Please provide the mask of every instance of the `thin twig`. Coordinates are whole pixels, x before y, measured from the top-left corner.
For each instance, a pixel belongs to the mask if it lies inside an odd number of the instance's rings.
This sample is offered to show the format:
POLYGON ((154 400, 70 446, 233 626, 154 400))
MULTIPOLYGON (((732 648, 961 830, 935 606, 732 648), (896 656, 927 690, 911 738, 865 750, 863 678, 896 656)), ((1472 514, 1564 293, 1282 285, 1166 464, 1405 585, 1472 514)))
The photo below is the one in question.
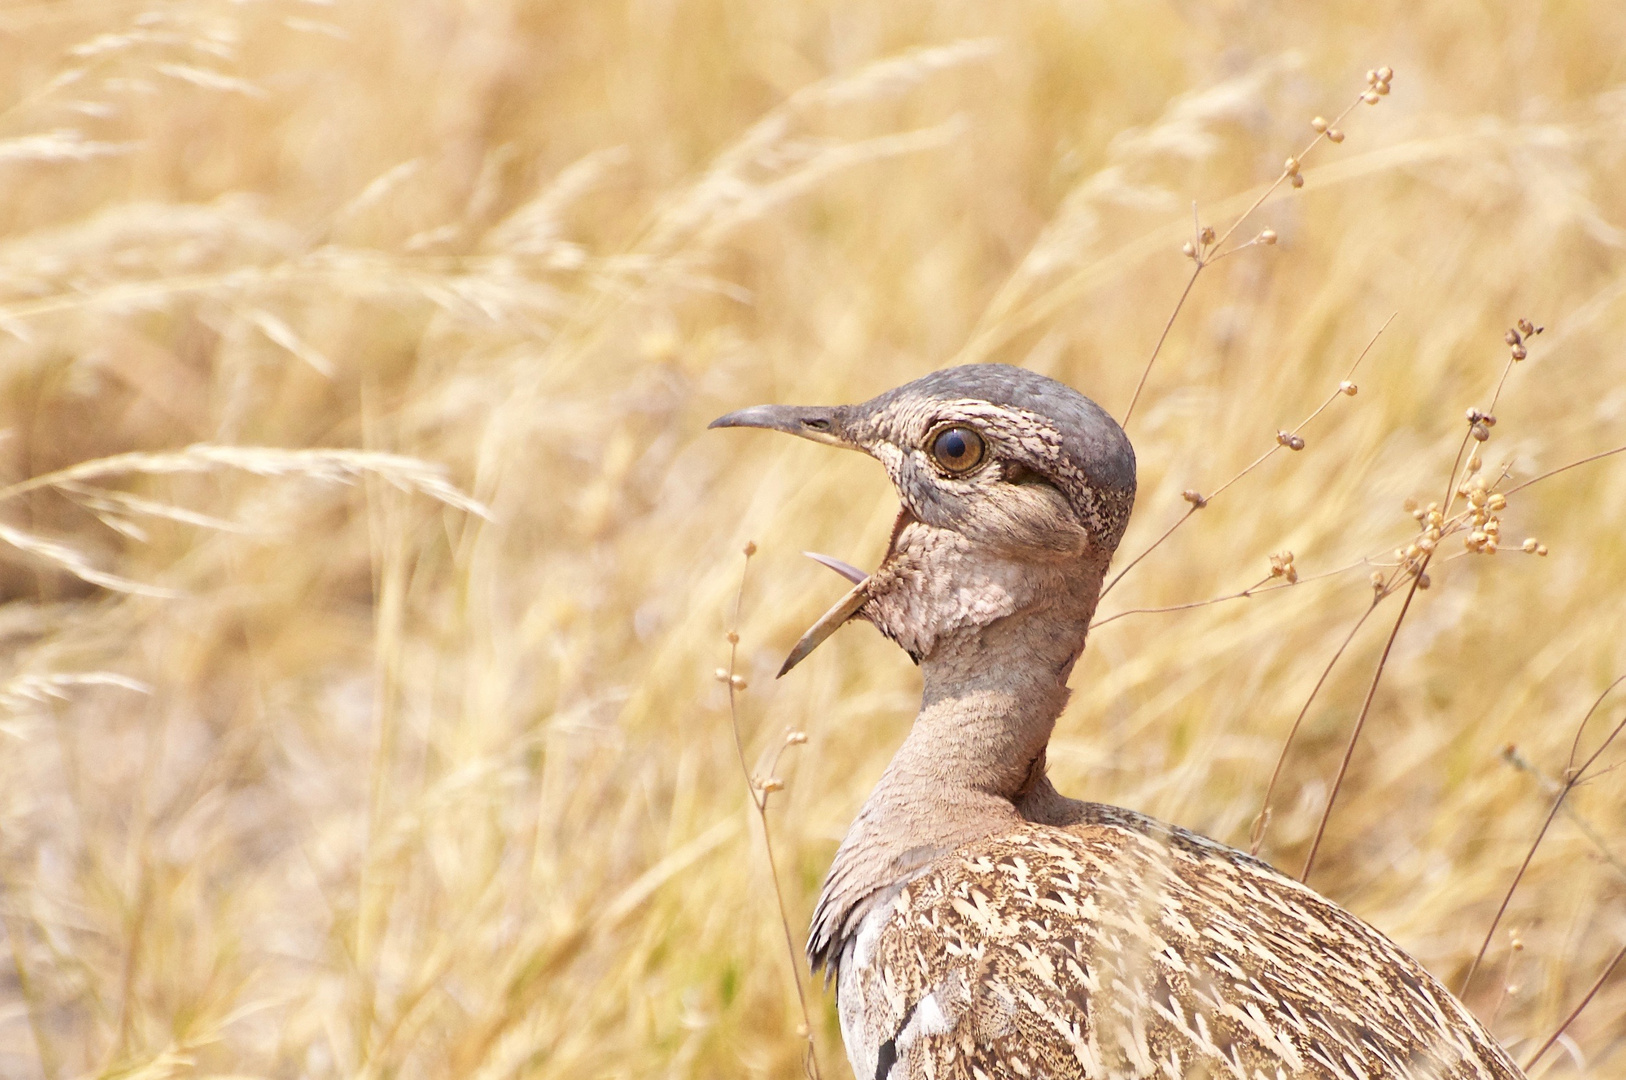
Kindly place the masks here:
POLYGON ((1531 485, 1582 465, 1618 454, 1626 452, 1626 444, 1615 448, 1585 457, 1554 469, 1522 482, 1509 489, 1504 494, 1510 495, 1531 485))
MULTIPOLYGON (((1404 556, 1388 581, 1375 582, 1384 595, 1393 590, 1400 575, 1409 574, 1410 582, 1405 600, 1383 649, 1355 724, 1300 876, 1300 882, 1307 881, 1338 795, 1369 713, 1394 643, 1414 598, 1426 579, 1426 572, 1437 548, 1433 546, 1404 556), (1413 563, 1410 555, 1414 553, 1421 556, 1413 563)), ((1465 518, 1452 519, 1451 512, 1458 489, 1466 483, 1466 477, 1479 468, 1473 454, 1464 462, 1480 413, 1475 409, 1468 415, 1469 427, 1463 437, 1449 473, 1442 513, 1441 537, 1455 531, 1465 518), (1458 480, 1460 468, 1464 479, 1458 480)), ((1504 366, 1493 393, 1492 408, 1498 401, 1515 360, 1511 356, 1504 366)))
MULTIPOLYGON (((737 674, 738 628, 750 558, 756 553, 755 543, 748 543, 743 550, 745 558, 735 604, 732 626, 727 635, 729 646, 729 663, 726 671, 719 673, 727 687, 731 726, 739 764, 747 784, 748 794, 760 821, 768 867, 801 1015, 800 1035, 805 1041, 803 1068, 811 1080, 821 1080, 812 1026, 800 969, 800 956, 796 947, 778 874, 767 814, 769 796, 783 784, 771 775, 765 780, 755 776, 747 763, 738 715, 737 693, 745 688, 745 679, 737 674)), ((784 748, 806 740, 797 733, 788 731, 785 740, 773 756, 769 769, 771 774, 784 748)))
POLYGON ((1268 826, 1272 799, 1291 746, 1311 705, 1324 685, 1332 670, 1364 623, 1386 594, 1375 594, 1372 602, 1352 627, 1323 670, 1314 687, 1294 721, 1285 740, 1270 778, 1259 814, 1256 818, 1252 829, 1250 854, 1257 855, 1263 843, 1268 826))
MULTIPOLYGON (((1215 498, 1242 479, 1267 460, 1285 445, 1278 436, 1278 441, 1270 448, 1207 496, 1193 496, 1187 511, 1168 528, 1164 533, 1120 570, 1101 590, 1100 596, 1104 597, 1126 574, 1164 542, 1197 511, 1204 508, 1215 498)), ((1361 363, 1398 313, 1392 314, 1371 338, 1356 359, 1340 384, 1311 414, 1289 431, 1289 435, 1298 435, 1339 397, 1345 395, 1343 385, 1351 380, 1361 363)), ((1191 283, 1195 282, 1195 273, 1187 288, 1189 293, 1191 283)), ((1177 304, 1175 314, 1180 310, 1177 304)), ((1146 380, 1143 372, 1142 383, 1146 380)))
POLYGON ((1363 729, 1394 642, 1407 614, 1428 561, 1425 556, 1417 575, 1413 576, 1406 597, 1381 654, 1352 732, 1309 851, 1299 878, 1302 883, 1307 881, 1356 746, 1363 729))
POLYGON ((1259 582, 1238 592, 1187 603, 1158 607, 1126 609, 1091 623, 1091 630, 1129 615, 1142 614, 1167 613, 1188 610, 1287 589, 1311 582, 1334 577, 1363 566, 1372 565, 1372 559, 1363 559, 1341 568, 1300 577, 1293 581, 1281 581, 1276 584, 1269 584, 1276 576, 1266 577, 1259 582))
POLYGON ((1099 595, 1103 599, 1127 573, 1148 556, 1181 526, 1187 519, 1201 508, 1201 504, 1193 503, 1182 517, 1174 522, 1160 537, 1134 558, 1106 584, 1099 595))
MULTIPOLYGON (((1626 862, 1616 855, 1609 843, 1599 832, 1589 819, 1578 813, 1572 805, 1566 802, 1562 808, 1563 813, 1586 840, 1592 844, 1600 856, 1622 879, 1626 881, 1626 862)), ((1519 770, 1530 773, 1547 792, 1555 792, 1562 786, 1561 782, 1548 776, 1521 755, 1514 746, 1510 745, 1503 752, 1503 758, 1519 770)))
POLYGON ((1223 250, 1226 243, 1235 232, 1280 186, 1295 174, 1305 158, 1326 136, 1326 132, 1339 123, 1363 101, 1364 90, 1325 130, 1319 132, 1293 160, 1297 165, 1285 167, 1275 180, 1217 239, 1204 244, 1195 202, 1193 206, 1194 229, 1193 246, 1187 250, 1195 265, 1191 275, 1174 307, 1144 368, 1120 426, 1127 428, 1154 364, 1175 322, 1201 273, 1208 265, 1256 243, 1252 240, 1229 250, 1223 250))
POLYGON ((1195 266, 1161 333, 1143 370, 1132 398, 1120 426, 1126 429, 1153 366, 1174 324, 1206 263, 1199 261, 1195 266))
POLYGON ((1523 1071, 1528 1072, 1543 1055, 1563 1034, 1569 1026, 1591 1002, 1617 966, 1626 958, 1626 945, 1623 945, 1604 969, 1587 993, 1560 1025, 1522 1066, 1523 1071))
POLYGON ((1579 751, 1579 741, 1589 721, 1608 695, 1626 679, 1626 674, 1616 679, 1598 696, 1577 727, 1564 774, 1565 778, 1545 819, 1510 884, 1458 991, 1459 998, 1464 996, 1491 943, 1496 929, 1507 910, 1514 894, 1549 829, 1569 794, 1584 778, 1587 770, 1626 726, 1626 718, 1610 733, 1599 747, 1579 769, 1575 768, 1575 759, 1579 751))

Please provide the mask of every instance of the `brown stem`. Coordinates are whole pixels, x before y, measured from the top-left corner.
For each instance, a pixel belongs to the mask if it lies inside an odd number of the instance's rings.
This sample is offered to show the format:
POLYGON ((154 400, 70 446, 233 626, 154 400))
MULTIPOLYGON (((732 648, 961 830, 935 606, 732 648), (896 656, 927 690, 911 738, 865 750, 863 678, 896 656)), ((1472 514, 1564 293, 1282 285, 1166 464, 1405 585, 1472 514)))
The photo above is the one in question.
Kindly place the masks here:
MULTIPOLYGON (((802 1020, 800 1034, 806 1044, 803 1061, 804 1070, 811 1080, 821 1080, 809 1010, 801 978, 799 954, 794 942, 782 889, 780 885, 767 814, 767 806, 771 789, 758 780, 747 765, 738 715, 736 674, 739 618, 750 559, 756 550, 754 542, 744 547, 745 562, 736 598, 733 625, 728 634, 730 649, 726 680, 732 733, 740 767, 747 784, 748 793, 761 825, 768 867, 802 1020)), ((779 760, 776 752, 773 763, 779 760)))
POLYGON ((1621 453, 1626 452, 1626 444, 1618 447, 1586 457, 1559 467, 1516 485, 1504 493, 1510 495, 1533 484, 1585 464, 1621 453))
POLYGON ((1379 594, 1352 627, 1324 669, 1290 729, 1270 778, 1259 815, 1256 817, 1252 831, 1250 854, 1257 855, 1262 845, 1267 830, 1272 798, 1292 743, 1311 705, 1319 693, 1334 667, 1366 620, 1375 609, 1383 597, 1379 594))
POLYGON ((1192 504, 1180 519, 1176 520, 1161 536, 1127 564, 1119 573, 1114 576, 1100 592, 1099 597, 1104 598, 1126 574, 1149 555, 1188 519, 1193 514, 1201 507, 1197 504, 1192 504))
POLYGON ((1337 797, 1368 715, 1389 656, 1396 638, 1418 589, 1418 584, 1429 560, 1425 557, 1411 583, 1401 609, 1383 649, 1342 760, 1299 880, 1306 883, 1337 797))
POLYGON ((1623 945, 1604 969, 1587 993, 1566 1018, 1523 1065, 1522 1069, 1527 1073, 1589 1004, 1602 987, 1616 967, 1626 958, 1626 945, 1623 945))
POLYGON ((1457 992, 1459 998, 1464 998, 1474 976, 1488 949, 1495 931, 1506 911, 1515 892, 1548 830, 1559 811, 1565 798, 1575 785, 1571 781, 1564 784, 1506 892, 1481 945, 1457 992))
POLYGON ((1144 369, 1120 426, 1126 429, 1153 366, 1177 318, 1192 290, 1205 264, 1198 261, 1163 329, 1151 355, 1144 369))
MULTIPOLYGON (((1161 536, 1133 560, 1108 583, 1100 595, 1104 597, 1131 569, 1170 537, 1195 511, 1204 507, 1215 498, 1242 479, 1282 448, 1282 444, 1278 442, 1208 495, 1197 502, 1161 536)), ((1368 353, 1398 313, 1392 313, 1365 346, 1346 375, 1344 381, 1348 381, 1354 374, 1368 353)), ((1342 393, 1341 385, 1307 417, 1291 430, 1295 434, 1300 432, 1330 406, 1342 393)), ((1143 372, 1142 385, 1146 379, 1143 372)), ((1163 344, 1160 338, 1158 349, 1163 344)), ((1188 282, 1187 292, 1191 288, 1188 282)), ((1137 399, 1140 391, 1137 387, 1137 399)), ((1176 315, 1179 309, 1177 304, 1176 315)), ((1126 413, 1125 424, 1128 418, 1126 413)))

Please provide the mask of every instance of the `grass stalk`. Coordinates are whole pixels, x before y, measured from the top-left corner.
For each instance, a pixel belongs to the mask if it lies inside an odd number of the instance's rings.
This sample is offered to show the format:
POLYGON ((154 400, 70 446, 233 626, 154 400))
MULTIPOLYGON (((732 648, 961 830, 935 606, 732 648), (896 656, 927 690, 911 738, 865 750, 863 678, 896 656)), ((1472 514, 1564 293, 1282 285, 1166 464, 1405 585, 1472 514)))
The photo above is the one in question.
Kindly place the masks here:
POLYGON ((783 789, 783 781, 773 775, 783 749, 807 741, 802 733, 790 730, 774 752, 765 776, 756 775, 747 763, 739 718, 737 695, 746 688, 746 680, 737 672, 738 630, 750 560, 757 550, 754 542, 748 542, 743 549, 744 560, 739 587, 735 599, 732 625, 727 634, 729 656, 728 667, 718 674, 727 687, 731 729, 740 769, 747 786, 748 795, 761 827, 768 869, 801 1019, 798 1034, 805 1044, 802 1068, 812 1080, 822 1080, 806 993, 801 976, 801 955, 796 946, 778 873, 767 810, 771 793, 783 789))

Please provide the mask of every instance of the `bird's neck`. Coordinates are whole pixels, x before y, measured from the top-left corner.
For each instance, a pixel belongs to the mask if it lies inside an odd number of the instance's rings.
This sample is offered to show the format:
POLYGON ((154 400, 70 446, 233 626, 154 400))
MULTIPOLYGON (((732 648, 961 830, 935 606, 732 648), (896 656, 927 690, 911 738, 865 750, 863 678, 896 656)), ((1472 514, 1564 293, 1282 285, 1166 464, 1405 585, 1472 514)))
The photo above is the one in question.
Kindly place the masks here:
POLYGON ((922 706, 914 724, 840 846, 820 900, 810 949, 816 960, 834 959, 859 918, 890 887, 959 845, 1013 828, 1025 821, 1052 821, 1066 804, 1045 779, 1045 748, 1069 694, 1066 681, 1083 644, 1099 583, 1098 576, 1084 588, 1049 594, 1038 610, 1027 610, 943 637, 921 663, 924 680, 922 706))

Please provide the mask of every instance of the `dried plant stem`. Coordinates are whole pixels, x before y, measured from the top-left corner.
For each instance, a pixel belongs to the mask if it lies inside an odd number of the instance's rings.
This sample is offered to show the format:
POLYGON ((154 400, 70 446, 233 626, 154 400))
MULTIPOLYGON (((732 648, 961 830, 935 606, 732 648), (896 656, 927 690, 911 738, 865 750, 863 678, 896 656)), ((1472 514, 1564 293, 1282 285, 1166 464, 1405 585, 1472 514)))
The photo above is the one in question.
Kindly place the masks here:
MULTIPOLYGON (((1153 367, 1172 328, 1206 264, 1200 260, 1194 267, 1181 294, 1169 316, 1140 377, 1130 403, 1121 422, 1121 427, 1127 427, 1153 367)), ((1274 189, 1274 185, 1266 193, 1274 189)))
POLYGON ((1588 723, 1607 696, 1626 679, 1624 675, 1617 678, 1599 695, 1578 726, 1564 774, 1565 778, 1549 811, 1512 880, 1458 991, 1458 997, 1464 996, 1491 943, 1496 929, 1509 906, 1515 892, 1567 797, 1572 790, 1581 783, 1590 767, 1626 726, 1626 717, 1620 722, 1578 769, 1575 764, 1580 739, 1588 723))
POLYGON ((1299 878, 1300 882, 1307 882, 1337 798, 1368 715, 1393 645, 1406 616, 1428 562, 1425 557, 1417 575, 1413 577, 1402 606, 1384 646, 1350 737, 1299 878))
MULTIPOLYGON (((1194 230, 1193 247, 1187 249, 1194 262, 1193 270, 1165 325, 1143 370, 1130 403, 1120 424, 1126 429, 1151 372, 1172 328, 1203 270, 1209 265, 1243 248, 1253 246, 1254 240, 1225 251, 1223 247, 1236 231, 1277 189, 1299 170, 1295 167, 1285 167, 1272 184, 1264 190, 1246 210, 1216 239, 1204 243, 1195 202, 1193 206, 1194 230)), ((1320 131, 1292 161, 1300 163, 1326 136, 1325 131, 1320 131)), ((1335 127, 1363 101, 1359 94, 1331 124, 1335 127)))
POLYGON ((1285 740, 1270 778, 1260 811, 1252 827, 1250 854, 1257 855, 1263 843, 1268 826, 1272 799, 1291 746, 1311 705, 1320 692, 1334 667, 1367 619, 1383 599, 1383 595, 1374 595, 1373 601, 1354 624, 1324 668, 1306 701, 1296 717, 1285 740))
POLYGON ((1183 515, 1149 546, 1136 556, 1103 587, 1099 595, 1103 599, 1127 573, 1159 547, 1165 541, 1188 519, 1200 509, 1200 504, 1191 504, 1183 515))
MULTIPOLYGON (((1266 461, 1285 445, 1278 436, 1278 442, 1208 495, 1195 497, 1184 514, 1150 545, 1133 559, 1109 581, 1101 591, 1102 598, 1132 569, 1164 542, 1195 513, 1266 461)), ((1339 397, 1345 394, 1343 385, 1349 381, 1379 338, 1392 322, 1398 313, 1392 313, 1363 348, 1341 383, 1309 416, 1286 433, 1297 436, 1339 397)), ((1196 279, 1195 272, 1180 301, 1182 305, 1196 279)), ((1181 305, 1177 304, 1174 315, 1178 314, 1181 305)), ((1144 385, 1146 372, 1141 378, 1144 385)), ((1174 322, 1171 315, 1169 326, 1174 322)), ((1166 337, 1168 330, 1167 325, 1164 332, 1166 337)), ((1160 338, 1158 349, 1163 344, 1160 338)))
POLYGON ((1579 466, 1609 457, 1626 451, 1626 444, 1618 447, 1582 458, 1539 475, 1509 488, 1505 494, 1510 495, 1531 485, 1579 466))
POLYGON ((1277 591, 1281 591, 1314 581, 1328 579, 1374 563, 1369 557, 1340 568, 1300 577, 1294 581, 1278 581, 1275 575, 1271 575, 1240 591, 1206 599, 1180 604, 1158 607, 1126 609, 1091 623, 1091 630, 1129 615, 1167 613, 1194 609, 1277 591))
MULTIPOLYGON (((1587 818, 1578 813, 1572 805, 1566 802, 1561 810, 1582 836, 1592 844, 1601 858, 1626 881, 1626 862, 1616 854, 1594 824, 1587 818)), ((1548 776, 1521 755, 1515 747, 1510 746, 1503 751, 1503 758, 1514 767, 1535 777, 1546 791, 1555 792, 1562 786, 1561 782, 1548 776)))
POLYGON ((1165 613, 1193 609, 1216 604, 1231 600, 1251 597, 1257 593, 1274 591, 1291 586, 1285 583, 1274 586, 1269 585, 1273 578, 1267 577, 1240 591, 1222 596, 1181 604, 1151 608, 1128 609, 1091 623, 1092 630, 1132 614, 1165 613))
POLYGON ((1527 1073, 1590 1003, 1622 960, 1626 958, 1626 944, 1617 952, 1582 999, 1566 1018, 1530 1057, 1526 1061, 1521 1067, 1527 1073))
POLYGON ((770 794, 782 785, 771 775, 784 748, 802 740, 790 732, 773 756, 768 769, 769 778, 758 778, 747 763, 738 712, 737 694, 745 687, 743 677, 737 674, 738 629, 750 559, 756 551, 755 543, 748 543, 743 550, 745 560, 735 601, 732 625, 727 635, 729 646, 729 661, 726 672, 720 673, 727 688, 731 729, 741 771, 746 782, 749 797, 760 823, 769 873, 788 956, 801 1019, 799 1035, 805 1042, 803 1069, 812 1080, 821 1080, 813 1030, 800 970, 800 955, 795 943, 779 878, 767 813, 770 794))

